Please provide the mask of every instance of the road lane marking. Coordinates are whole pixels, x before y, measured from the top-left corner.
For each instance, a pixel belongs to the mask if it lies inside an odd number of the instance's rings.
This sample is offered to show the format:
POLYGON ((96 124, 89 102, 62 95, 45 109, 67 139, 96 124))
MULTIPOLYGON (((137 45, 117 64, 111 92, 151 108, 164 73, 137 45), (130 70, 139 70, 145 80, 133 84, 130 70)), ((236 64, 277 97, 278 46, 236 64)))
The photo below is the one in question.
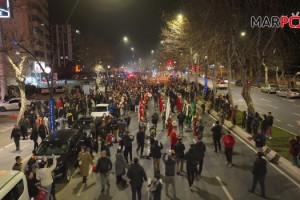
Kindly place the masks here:
POLYGON ((287 126, 294 127, 294 126, 290 124, 286 124, 289 125, 287 126))
POLYGON ((11 127, 10 127, 0 130, 0 132, 5 132, 13 128, 11 127))
POLYGON ((15 144, 13 143, 11 143, 5 146, 4 147, 3 149, 6 149, 15 144))
POLYGON ((277 119, 275 119, 277 120, 275 121, 282 122, 281 120, 277 119))
MULTIPOLYGON (((272 163, 267 160, 266 160, 271 166, 284 176, 293 183, 300 189, 300 184, 299 184, 292 178, 276 166, 272 163)), ((253 152, 257 153, 257 150, 255 149, 250 145, 246 142, 239 136, 233 131, 231 133, 238 139, 252 150, 253 152)), ((216 120, 216 118, 211 115, 210 115, 212 118, 216 120)), ((277 126, 274 126, 279 128, 281 129, 284 130, 286 129, 283 129, 277 126)), ((290 132, 291 134, 296 135, 294 134, 290 132)), ((227 128, 223 125, 226 129, 227 129, 227 128)), ((288 130, 287 132, 289 132, 288 130)))
POLYGON ((217 176, 216 177, 216 178, 218 181, 221 187, 228 198, 229 200, 233 200, 233 199, 226 187, 223 183, 221 179, 217 176))
POLYGON ((296 113, 292 113, 295 115, 300 116, 300 114, 296 113))
POLYGON ((273 98, 269 98, 275 101, 280 101, 280 100, 273 98))
POLYGON ((273 108, 278 109, 278 107, 268 104, 265 104, 268 106, 273 108))
POLYGON ((269 102, 270 104, 271 101, 264 99, 260 99, 263 101, 269 102))

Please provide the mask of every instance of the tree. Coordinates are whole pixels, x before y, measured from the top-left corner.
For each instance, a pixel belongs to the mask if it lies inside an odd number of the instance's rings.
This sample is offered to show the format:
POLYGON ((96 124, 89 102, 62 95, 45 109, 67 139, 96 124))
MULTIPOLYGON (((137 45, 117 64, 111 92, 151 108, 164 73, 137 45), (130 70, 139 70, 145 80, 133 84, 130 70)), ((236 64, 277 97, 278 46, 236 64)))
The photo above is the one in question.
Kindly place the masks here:
POLYGON ((25 85, 24 68, 24 64, 26 61, 26 56, 23 56, 21 57, 19 62, 17 63, 15 63, 8 55, 7 58, 9 64, 12 68, 14 70, 17 83, 20 91, 21 105, 20 110, 17 117, 17 122, 19 122, 19 121, 24 114, 24 113, 26 109, 26 102, 25 85))

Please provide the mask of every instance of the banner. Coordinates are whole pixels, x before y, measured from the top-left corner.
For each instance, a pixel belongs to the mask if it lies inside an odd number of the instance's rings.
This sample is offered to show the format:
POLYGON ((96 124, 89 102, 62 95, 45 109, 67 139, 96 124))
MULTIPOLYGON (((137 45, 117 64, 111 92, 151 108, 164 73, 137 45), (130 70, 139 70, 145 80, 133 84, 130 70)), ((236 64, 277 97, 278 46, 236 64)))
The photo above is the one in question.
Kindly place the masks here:
POLYGON ((169 117, 171 108, 170 107, 170 97, 168 97, 166 107, 166 124, 167 122, 167 121, 169 117))

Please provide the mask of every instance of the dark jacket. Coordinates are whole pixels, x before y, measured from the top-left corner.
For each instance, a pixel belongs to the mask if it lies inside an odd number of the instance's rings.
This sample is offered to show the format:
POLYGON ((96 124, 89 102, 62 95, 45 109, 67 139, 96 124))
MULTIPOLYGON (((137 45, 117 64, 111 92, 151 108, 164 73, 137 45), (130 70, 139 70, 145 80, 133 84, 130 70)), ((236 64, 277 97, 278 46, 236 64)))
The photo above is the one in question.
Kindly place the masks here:
POLYGON ((123 143, 125 147, 132 147, 132 141, 134 140, 134 136, 132 139, 129 135, 124 135, 123 139, 123 143))
POLYGON ((176 161, 172 156, 172 159, 167 158, 166 160, 166 155, 168 154, 164 154, 162 158, 163 161, 165 165, 165 176, 175 176, 175 171, 176 161))
POLYGON ((152 189, 151 194, 152 200, 161 200, 161 197, 162 185, 159 180, 156 182, 152 182, 150 185, 151 191, 152 189))
POLYGON ((256 158, 255 162, 254 160, 254 165, 252 170, 252 174, 255 176, 265 176, 267 172, 266 164, 266 160, 262 158, 256 158))
POLYGON ((132 184, 143 185, 141 184, 145 181, 147 181, 147 177, 143 167, 139 164, 134 163, 134 164, 131 165, 128 170, 127 175, 127 176, 130 180, 130 184, 132 184))
POLYGON ((184 122, 185 117, 183 113, 181 111, 177 116, 178 122, 179 124, 183 124, 184 122))
POLYGON ((152 155, 153 159, 157 159, 161 158, 161 150, 163 149, 163 145, 160 143, 157 142, 159 141, 155 141, 151 147, 151 157, 152 155))
POLYGON ((137 143, 142 144, 146 143, 145 142, 145 132, 144 131, 141 131, 137 132, 137 143))
POLYGON ((21 135, 20 129, 18 128, 14 128, 12 131, 11 135, 11 139, 14 138, 15 139, 19 139, 21 135))
POLYGON ((112 163, 110 159, 110 158, 107 157, 105 158, 102 157, 98 159, 96 167, 97 171, 103 174, 105 174, 109 172, 112 168, 112 163))
POLYGON ((189 171, 195 170, 197 169, 197 165, 198 163, 196 159, 196 157, 195 150, 191 148, 190 148, 186 154, 185 153, 186 165, 186 170, 189 171))
POLYGON ((159 117, 157 113, 154 113, 152 116, 152 122, 153 124, 157 124, 158 122, 159 117))
POLYGON ((204 158, 204 155, 206 151, 206 147, 204 143, 202 141, 198 141, 195 145, 195 158, 198 160, 200 160, 204 158))
POLYGON ((274 116, 271 115, 267 116, 267 122, 268 126, 272 126, 273 124, 273 117, 274 116))
POLYGON ((183 159, 184 157, 185 145, 181 142, 177 142, 174 147, 175 154, 177 158, 179 158, 183 159))
POLYGON ((266 134, 265 133, 267 132, 268 126, 267 120, 263 119, 265 120, 262 120, 261 125, 261 129, 262 133, 266 134))
POLYGON ((266 137, 264 133, 260 133, 262 134, 256 134, 253 139, 255 143, 256 148, 257 147, 261 147, 265 146, 266 142, 266 137))
POLYGON ((38 131, 36 127, 34 128, 32 128, 32 132, 30 136, 30 139, 34 141, 38 140, 38 131))
POLYGON ((222 135, 222 126, 218 124, 214 125, 211 129, 213 136, 213 138, 218 139, 220 139, 222 135))

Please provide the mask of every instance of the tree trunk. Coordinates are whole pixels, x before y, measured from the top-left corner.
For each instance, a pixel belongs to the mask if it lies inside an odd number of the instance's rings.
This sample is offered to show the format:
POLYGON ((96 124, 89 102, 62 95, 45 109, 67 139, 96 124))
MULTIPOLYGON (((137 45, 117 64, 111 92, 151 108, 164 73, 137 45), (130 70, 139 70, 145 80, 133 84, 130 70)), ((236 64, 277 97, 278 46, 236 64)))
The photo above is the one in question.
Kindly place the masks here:
POLYGON ((231 88, 232 74, 231 60, 230 53, 230 47, 228 46, 227 52, 228 68, 228 89, 227 87, 229 100, 230 105, 234 105, 234 102, 233 101, 231 88))
POLYGON ((279 85, 279 75, 278 74, 279 68, 280 67, 276 66, 276 85, 279 85))
POLYGON ((21 105, 21 107, 17 117, 17 123, 18 123, 22 116, 23 116, 26 109, 26 101, 25 86, 25 82, 18 81, 18 87, 20 91, 21 105))
POLYGON ((265 84, 268 84, 269 83, 268 78, 268 69, 267 65, 263 63, 264 68, 265 72, 265 84))

